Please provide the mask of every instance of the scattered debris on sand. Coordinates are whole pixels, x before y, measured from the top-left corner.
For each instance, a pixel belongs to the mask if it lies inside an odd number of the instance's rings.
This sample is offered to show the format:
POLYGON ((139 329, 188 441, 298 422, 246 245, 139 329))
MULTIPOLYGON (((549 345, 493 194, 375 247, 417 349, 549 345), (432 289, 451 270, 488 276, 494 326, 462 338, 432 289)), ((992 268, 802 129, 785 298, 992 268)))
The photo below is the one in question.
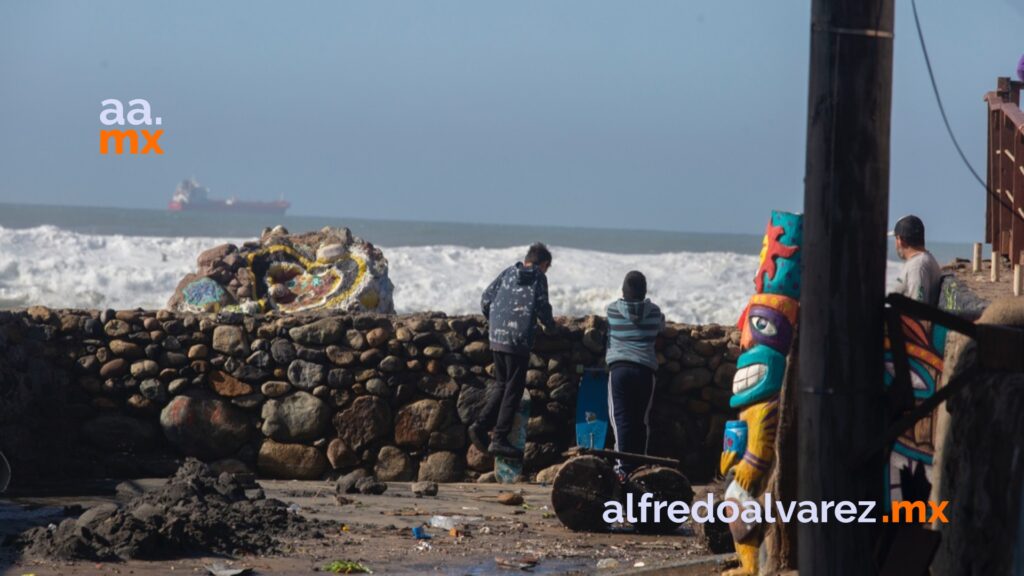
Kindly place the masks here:
POLYGON ((56 525, 34 528, 23 533, 18 540, 29 556, 70 560, 166 559, 195 554, 266 554, 278 551, 282 539, 322 538, 334 523, 304 519, 279 500, 266 497, 254 479, 227 473, 215 475, 205 463, 189 458, 165 484, 156 490, 135 495, 120 506, 110 503, 90 508, 77 518, 68 518, 56 525))

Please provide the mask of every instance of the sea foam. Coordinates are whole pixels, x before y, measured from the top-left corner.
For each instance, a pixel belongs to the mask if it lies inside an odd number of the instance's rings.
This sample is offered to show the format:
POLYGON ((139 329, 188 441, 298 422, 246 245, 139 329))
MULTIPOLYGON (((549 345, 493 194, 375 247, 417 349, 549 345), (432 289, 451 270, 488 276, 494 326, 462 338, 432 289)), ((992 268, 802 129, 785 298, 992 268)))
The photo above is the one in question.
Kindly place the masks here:
MULTIPOLYGON (((24 229, 0 228, 0 307, 46 306, 76 308, 160 308, 166 303, 180 278, 194 270, 196 257, 202 250, 224 242, 242 243, 242 239, 189 237, 153 237, 82 234, 47 225, 24 229)), ((691 323, 734 323, 753 290, 753 277, 758 264, 756 255, 715 252, 681 252, 635 255, 553 247, 554 261, 548 274, 550 299, 556 315, 604 314, 605 306, 619 295, 622 277, 630 270, 640 270, 648 277, 649 297, 657 302, 670 320, 691 323)), ((381 247, 389 263, 398 313, 432 310, 453 314, 478 313, 480 294, 497 274, 523 256, 524 247, 492 249, 440 245, 420 247, 381 247)), ((899 264, 889 262, 889 277, 893 276, 899 264)))

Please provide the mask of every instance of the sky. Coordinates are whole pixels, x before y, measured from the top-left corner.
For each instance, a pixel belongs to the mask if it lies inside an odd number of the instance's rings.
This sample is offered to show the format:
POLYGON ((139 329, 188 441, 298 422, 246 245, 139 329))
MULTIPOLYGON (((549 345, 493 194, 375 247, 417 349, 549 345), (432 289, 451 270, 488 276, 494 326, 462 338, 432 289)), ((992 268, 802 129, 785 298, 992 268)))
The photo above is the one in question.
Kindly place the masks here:
MULTIPOLYGON (((805 153, 810 1, 717 0, 609 2, 600 0, 260 2, 169 2, 0 0, 0 202, 163 208, 179 179, 194 175, 218 197, 291 200, 292 213, 360 218, 759 233, 770 209, 802 210, 805 153), (161 155, 99 155, 101 100, 146 98, 162 121, 161 155)), ((908 0, 897 0, 889 220, 912 211, 925 219, 931 240, 981 241, 985 194, 960 162, 945 132, 931 91, 908 0)), ((1012 75, 1024 47, 1024 11, 1019 0, 922 1, 919 6, 937 78, 955 132, 976 168, 984 174, 986 127, 984 97, 999 77, 1012 75)))

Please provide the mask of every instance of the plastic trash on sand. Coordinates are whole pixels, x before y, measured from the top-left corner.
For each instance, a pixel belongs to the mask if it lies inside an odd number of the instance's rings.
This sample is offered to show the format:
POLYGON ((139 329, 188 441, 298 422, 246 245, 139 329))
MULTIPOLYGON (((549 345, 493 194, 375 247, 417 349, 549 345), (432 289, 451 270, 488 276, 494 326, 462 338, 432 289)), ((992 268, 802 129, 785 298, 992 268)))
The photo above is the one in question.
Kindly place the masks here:
POLYGON ((432 527, 448 530, 460 528, 468 524, 478 523, 483 521, 483 517, 473 516, 469 516, 455 515, 451 516, 435 515, 430 518, 429 525, 432 527))
POLYGON ((222 563, 217 563, 204 566, 205 570, 212 576, 244 576, 252 574, 253 572, 252 568, 246 567, 238 568, 232 567, 222 563))
POLYGON ((597 561, 597 569, 609 569, 616 568, 620 565, 619 561, 613 558, 605 558, 597 561))
POLYGON ((420 540, 427 540, 433 537, 425 531, 423 527, 417 526, 412 528, 412 534, 415 539, 420 540))

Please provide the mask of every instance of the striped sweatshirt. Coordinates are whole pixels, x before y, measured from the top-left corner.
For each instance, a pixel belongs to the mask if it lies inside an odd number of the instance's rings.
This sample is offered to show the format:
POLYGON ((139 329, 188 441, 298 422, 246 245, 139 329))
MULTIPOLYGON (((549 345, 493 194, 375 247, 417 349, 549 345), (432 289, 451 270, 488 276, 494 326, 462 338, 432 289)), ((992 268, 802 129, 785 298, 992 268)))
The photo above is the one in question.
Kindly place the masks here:
POLYGON ((664 327, 665 319, 658 306, 647 299, 643 301, 629 301, 620 299, 607 306, 607 316, 609 327, 606 362, 609 366, 615 362, 629 362, 649 367, 656 372, 658 365, 655 349, 655 339, 664 327))

